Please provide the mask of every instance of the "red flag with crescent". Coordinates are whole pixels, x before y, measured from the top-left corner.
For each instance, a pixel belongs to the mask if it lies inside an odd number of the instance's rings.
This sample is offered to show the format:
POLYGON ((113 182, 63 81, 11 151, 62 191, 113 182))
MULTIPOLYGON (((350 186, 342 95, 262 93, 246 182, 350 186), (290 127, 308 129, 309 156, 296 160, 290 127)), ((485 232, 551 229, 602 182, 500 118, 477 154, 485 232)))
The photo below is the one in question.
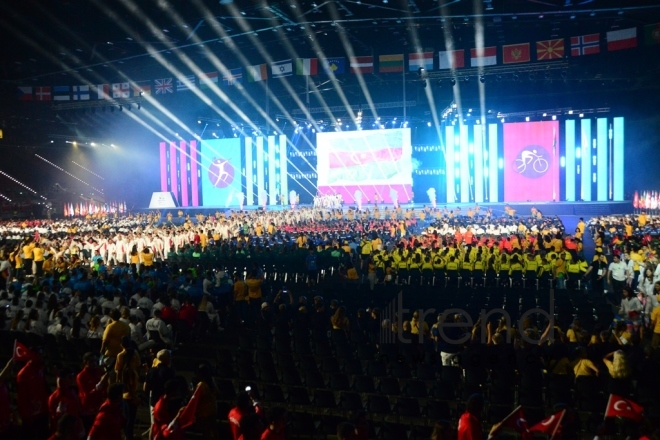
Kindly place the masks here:
POLYGON ((628 399, 612 394, 611 394, 609 398, 605 416, 605 418, 610 417, 620 417, 632 420, 639 423, 643 418, 643 407, 636 403, 628 399))
POLYGON ((555 435, 559 432, 560 428, 561 422, 565 414, 565 409, 541 421, 529 429, 530 432, 538 432, 543 433, 549 435, 551 440, 553 439, 555 435))
POLYGON ((17 340, 15 340, 13 355, 14 360, 18 362, 27 362, 34 359, 35 356, 34 353, 23 344, 17 340))
POLYGON ((523 440, 527 440, 532 438, 529 432, 528 422, 525 417, 523 410, 521 406, 519 406, 501 422, 501 427, 506 427, 511 429, 518 433, 522 436, 523 440))

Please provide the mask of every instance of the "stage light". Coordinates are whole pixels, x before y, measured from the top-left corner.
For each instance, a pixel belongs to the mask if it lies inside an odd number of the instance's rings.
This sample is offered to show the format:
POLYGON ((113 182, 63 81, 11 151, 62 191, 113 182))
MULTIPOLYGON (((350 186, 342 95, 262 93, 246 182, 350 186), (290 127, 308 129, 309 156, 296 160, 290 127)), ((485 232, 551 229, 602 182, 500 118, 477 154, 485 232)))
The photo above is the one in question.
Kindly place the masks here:
POLYGON ((560 165, 563 169, 564 168, 566 164, 565 163, 565 158, 566 157, 562 156, 560 158, 560 165))
POLYGON ((479 77, 479 80, 482 84, 486 82, 486 77, 482 75, 482 76, 479 77))
POLYGON ((545 117, 547 117, 547 113, 544 112, 542 116, 545 117))
POLYGON ((568 113, 570 115, 574 114, 573 113, 573 110, 569 110, 568 113))
POLYGON ((505 118, 501 118, 501 123, 504 123, 505 122, 505 118))
POLYGON ((473 144, 469 144, 468 146, 468 150, 470 154, 473 154, 474 152, 474 146, 473 144))
POLYGON ((556 118, 556 115, 552 115, 552 119, 553 121, 556 120, 557 116, 556 118))
POLYGON ((581 149, 579 146, 577 149, 576 147, 575 155, 576 159, 579 159, 581 156, 581 149))
POLYGON ((526 122, 529 122, 530 121, 530 117, 528 115, 525 119, 526 122))
POLYGON ((431 122, 427 122, 427 126, 430 127, 432 126, 432 123, 431 122))
POLYGON ((499 158, 498 163, 498 165, 499 169, 503 169, 504 165, 504 161, 503 158, 499 158))
POLYGON ((455 78, 451 78, 450 81, 451 86, 455 86, 456 84, 456 80, 455 78))
POLYGON ((97 145, 93 142, 92 141, 90 145, 93 147, 97 145))
POLYGON ((200 124, 201 124, 201 120, 197 120, 197 123, 200 124))
POLYGON ((584 116, 583 112, 582 114, 581 112, 579 115, 580 118, 583 118, 584 116))

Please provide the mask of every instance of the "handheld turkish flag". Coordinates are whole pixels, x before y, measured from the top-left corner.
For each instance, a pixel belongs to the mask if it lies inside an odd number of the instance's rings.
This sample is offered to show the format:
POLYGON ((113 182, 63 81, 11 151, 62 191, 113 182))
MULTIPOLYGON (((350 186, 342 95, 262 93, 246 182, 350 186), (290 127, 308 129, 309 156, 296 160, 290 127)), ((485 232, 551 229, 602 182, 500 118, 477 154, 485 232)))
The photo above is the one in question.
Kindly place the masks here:
POLYGON ((199 386, 198 386, 192 396, 190 400, 185 407, 183 411, 179 414, 178 418, 178 423, 181 429, 184 429, 194 424, 195 420, 195 415, 199 401, 201 393, 199 391, 199 386))
POLYGON ((501 425, 502 428, 509 428, 515 431, 520 434, 524 440, 530 439, 531 437, 529 433, 528 423, 525 417, 521 406, 519 406, 510 414, 506 418, 502 420, 501 425))
POLYGON ((616 395, 612 394, 609 397, 605 417, 621 417, 629 419, 639 423, 643 418, 643 407, 632 401, 616 395))
POLYGON ((23 344, 15 339, 13 354, 13 359, 18 362, 27 362, 35 358, 35 354, 23 344))
POLYGON ((552 440, 557 433, 559 432, 560 428, 561 422, 565 414, 565 410, 561 410, 563 411, 558 412, 543 420, 528 430, 531 432, 538 432, 546 434, 550 436, 550 440, 552 440))

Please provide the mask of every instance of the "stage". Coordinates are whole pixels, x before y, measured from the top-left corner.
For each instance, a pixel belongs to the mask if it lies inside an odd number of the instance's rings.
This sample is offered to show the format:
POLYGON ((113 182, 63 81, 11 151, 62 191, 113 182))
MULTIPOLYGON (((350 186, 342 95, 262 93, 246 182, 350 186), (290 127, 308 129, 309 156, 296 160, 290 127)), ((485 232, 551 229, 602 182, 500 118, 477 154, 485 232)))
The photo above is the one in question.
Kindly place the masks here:
MULTIPOLYGON (((634 210, 631 200, 622 202, 558 202, 494 203, 479 203, 482 214, 490 207, 496 216, 504 215, 504 207, 508 206, 516 211, 516 215, 530 215, 532 206, 537 208, 545 216, 568 216, 589 217, 622 214, 632 214, 634 210)), ((183 207, 160 210, 163 215, 171 211, 176 218, 179 209, 186 214, 195 215, 199 213, 206 215, 212 215, 216 212, 236 211, 241 208, 237 205, 224 206, 183 207)), ((452 211, 460 207, 462 216, 466 214, 468 209, 476 205, 473 203, 460 203, 456 204, 438 204, 437 207, 441 209, 447 208, 452 211)), ((400 205, 404 211, 411 208, 417 211, 431 204, 428 203, 409 203, 400 205)), ((268 205, 267 211, 282 211, 292 209, 287 205, 268 205)), ((249 211, 261 210, 261 206, 244 206, 242 210, 249 211)), ((345 204, 342 209, 346 212, 349 208, 358 209, 356 204, 345 204)), ((372 212, 376 204, 363 204, 361 209, 368 209, 372 212)), ((389 204, 378 204, 380 211, 386 207, 391 210, 395 205, 389 204)), ((309 208, 313 205, 300 205, 296 208, 309 208)), ((139 211, 145 212, 154 211, 154 209, 145 208, 139 211)))

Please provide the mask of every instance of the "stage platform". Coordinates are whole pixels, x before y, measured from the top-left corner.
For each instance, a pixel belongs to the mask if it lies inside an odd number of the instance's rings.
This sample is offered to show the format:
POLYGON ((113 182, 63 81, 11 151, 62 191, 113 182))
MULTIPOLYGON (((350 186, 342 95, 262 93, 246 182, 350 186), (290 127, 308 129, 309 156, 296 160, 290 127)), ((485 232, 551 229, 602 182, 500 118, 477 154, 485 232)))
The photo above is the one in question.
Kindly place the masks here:
MULTIPOLYGON (((631 200, 622 202, 555 202, 498 203, 479 203, 482 213, 490 207, 497 216, 504 214, 504 207, 508 205, 515 210, 517 215, 530 215, 531 207, 536 207, 545 216, 568 216, 589 217, 619 214, 632 214, 634 210, 631 200)), ((184 207, 160 210, 163 215, 168 212, 172 212, 176 218, 176 213, 180 210, 187 214, 194 215, 201 213, 205 215, 212 215, 216 212, 236 211, 241 208, 237 205, 224 206, 184 207)), ((475 207, 474 203, 440 204, 436 206, 441 209, 445 207, 451 210, 460 207, 464 216, 469 207, 475 207)), ((428 203, 411 203, 400 205, 404 209, 422 210, 428 203)), ((275 205, 266 207, 268 211, 276 211, 291 210, 290 206, 275 205)), ((244 206, 243 210, 247 211, 260 210, 261 206, 244 206)), ((376 206, 372 204, 363 204, 361 208, 372 210, 376 206)), ((378 204, 381 211, 385 206, 392 210, 393 204, 378 204)), ((356 209, 357 205, 344 205, 342 210, 346 211, 350 207, 356 209)), ((312 205, 299 205, 298 207, 308 208, 312 205)), ((154 210, 146 208, 139 211, 146 212, 154 210)))

